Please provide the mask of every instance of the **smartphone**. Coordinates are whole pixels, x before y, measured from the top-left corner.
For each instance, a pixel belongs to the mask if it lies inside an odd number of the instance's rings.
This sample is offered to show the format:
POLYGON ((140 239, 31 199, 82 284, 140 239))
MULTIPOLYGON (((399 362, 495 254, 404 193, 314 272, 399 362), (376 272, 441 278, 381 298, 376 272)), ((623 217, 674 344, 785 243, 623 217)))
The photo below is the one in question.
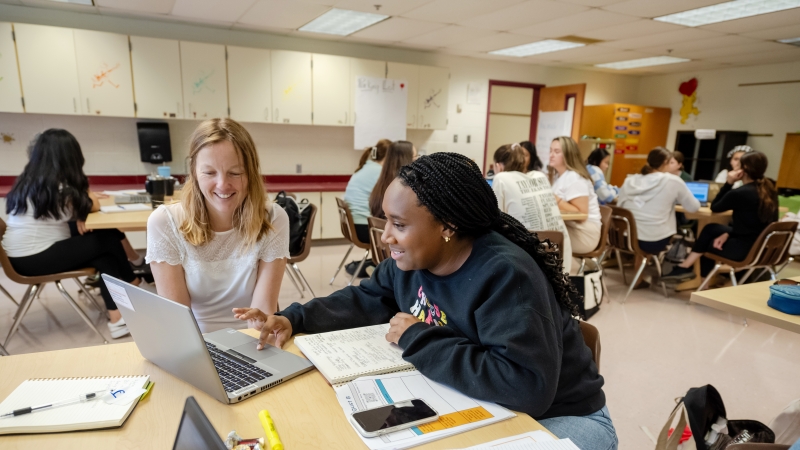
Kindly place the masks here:
POLYGON ((350 419, 360 434, 366 437, 374 437, 438 420, 439 414, 422 399, 411 399, 384 406, 353 413, 350 419))

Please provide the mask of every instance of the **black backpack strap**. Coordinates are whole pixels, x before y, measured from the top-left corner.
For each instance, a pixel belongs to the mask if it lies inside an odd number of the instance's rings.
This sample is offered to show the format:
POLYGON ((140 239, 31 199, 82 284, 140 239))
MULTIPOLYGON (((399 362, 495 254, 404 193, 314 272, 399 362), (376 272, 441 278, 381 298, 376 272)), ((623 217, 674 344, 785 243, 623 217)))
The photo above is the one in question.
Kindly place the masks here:
POLYGON ((688 413, 690 427, 698 449, 702 449, 706 448, 704 438, 711 425, 715 423, 719 417, 727 417, 723 401, 717 390, 711 385, 706 385, 701 387, 689 389, 683 401, 688 413))

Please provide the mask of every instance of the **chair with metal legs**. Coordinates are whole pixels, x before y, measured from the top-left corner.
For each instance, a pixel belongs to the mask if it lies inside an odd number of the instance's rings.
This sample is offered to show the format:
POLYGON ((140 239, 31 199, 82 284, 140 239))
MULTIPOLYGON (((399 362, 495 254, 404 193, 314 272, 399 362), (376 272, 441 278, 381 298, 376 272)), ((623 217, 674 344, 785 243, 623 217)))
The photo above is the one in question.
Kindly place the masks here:
POLYGON ((601 217, 601 236, 597 246, 593 251, 585 254, 577 254, 573 253, 573 257, 582 259, 577 275, 582 275, 584 272, 586 261, 587 259, 592 261, 597 270, 602 270, 601 265, 607 254, 608 237, 608 233, 611 222, 612 211, 610 207, 605 205, 599 206, 601 217))
POLYGON ((0 291, 2 291, 7 298, 12 301, 15 305, 19 306, 18 302, 14 299, 8 291, 1 285, 0 286, 0 291))
POLYGON ((309 220, 303 241, 301 251, 295 255, 291 255, 287 262, 286 271, 303 299, 306 286, 313 298, 315 295, 310 285, 305 278, 300 269, 297 263, 304 261, 309 255, 311 248, 312 235, 315 218, 318 209, 316 205, 308 204, 307 208, 311 208, 309 220))
POLYGON ((336 200, 340 218, 341 231, 343 235, 351 244, 335 273, 328 284, 332 285, 336 277, 344 265, 347 258, 354 247, 357 247, 365 250, 364 256, 347 284, 349 287, 363 268, 370 253, 370 243, 360 241, 357 235, 351 211, 347 203, 342 199, 337 197, 336 200))
POLYGON ((381 241, 381 237, 385 229, 386 221, 387 220, 370 216, 368 219, 368 223, 370 235, 370 244, 373 263, 377 266, 382 261, 390 257, 390 250, 387 244, 385 244, 381 241))
POLYGON ((742 261, 734 261, 712 253, 707 252, 703 255, 716 262, 711 272, 706 276, 698 291, 706 290, 714 277, 725 265, 730 275, 733 285, 744 284, 754 271, 760 268, 770 272, 772 281, 777 278, 775 267, 784 265, 790 258, 788 252, 799 222, 789 221, 785 222, 773 222, 764 229, 752 247, 746 258, 742 261), (737 282, 735 272, 747 270, 742 279, 737 282))
MULTIPOLYGON (((80 285, 79 277, 91 276, 96 273, 95 269, 87 268, 49 275, 31 277, 19 275, 14 269, 4 249, 0 245, 0 263, 6 275, 11 281, 29 286, 20 302, 11 328, 3 344, 6 348, 10 339, 17 330, 21 322, 43 285, 50 282, 54 283, 62 296, 87 324, 94 331, 102 338, 104 343, 108 343, 106 339, 95 326, 92 321, 63 287, 62 280, 73 278, 80 285)), ((6 223, 0 218, 0 241, 6 230, 6 223)), ((84 294, 92 298, 88 293, 84 289, 84 294)))
MULTIPOLYGON (((615 251, 618 264, 623 276, 623 281, 627 284, 621 253, 632 254, 638 262, 639 261, 636 273, 622 302, 624 303, 638 282, 647 264, 648 260, 652 259, 653 263, 656 267, 659 278, 662 274, 662 270, 661 265, 664 252, 659 255, 649 254, 640 249, 638 243, 638 238, 635 219, 630 211, 624 208, 612 206, 610 225, 608 231, 609 249, 615 251)), ((665 297, 668 297, 665 283, 661 280, 661 284, 665 297)))

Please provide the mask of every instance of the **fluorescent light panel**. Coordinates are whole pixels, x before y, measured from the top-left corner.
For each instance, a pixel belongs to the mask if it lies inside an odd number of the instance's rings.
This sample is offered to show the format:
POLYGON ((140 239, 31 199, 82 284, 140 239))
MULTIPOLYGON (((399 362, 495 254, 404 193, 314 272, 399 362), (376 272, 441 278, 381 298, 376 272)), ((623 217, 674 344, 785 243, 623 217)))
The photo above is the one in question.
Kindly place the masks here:
POLYGON ((573 48, 584 46, 586 44, 582 43, 554 40, 544 40, 536 42, 498 50, 490 51, 489 54, 518 57, 523 57, 538 54, 553 52, 573 48))
POLYGON ((388 18, 388 15, 369 13, 333 8, 300 28, 300 31, 328 34, 346 36, 384 20, 388 18))
POLYGON ((784 39, 777 41, 779 42, 789 44, 800 45, 800 37, 796 37, 794 38, 784 39))
POLYGON ((658 57, 653 57, 615 62, 599 64, 596 64, 595 67, 616 69, 621 70, 643 67, 670 64, 690 61, 690 59, 679 58, 667 56, 660 56, 658 57))
POLYGON ((94 0, 50 0, 52 1, 61 3, 80 4, 78 5, 94 6, 93 1, 94 0))
POLYGON ((736 0, 686 11, 654 18, 654 20, 693 27, 727 21, 764 14, 800 7, 800 0, 736 0))

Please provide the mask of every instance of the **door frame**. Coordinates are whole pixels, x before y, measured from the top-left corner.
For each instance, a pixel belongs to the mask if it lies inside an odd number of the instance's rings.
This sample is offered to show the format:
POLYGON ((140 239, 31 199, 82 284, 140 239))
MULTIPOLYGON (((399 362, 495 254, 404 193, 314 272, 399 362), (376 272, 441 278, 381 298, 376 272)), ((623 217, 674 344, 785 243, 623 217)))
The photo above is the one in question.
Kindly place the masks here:
POLYGON ((529 138, 530 142, 535 142, 536 138, 538 119, 538 111, 540 90, 546 86, 542 84, 536 84, 530 83, 495 80, 490 79, 487 106, 485 134, 482 170, 485 175, 487 164, 489 123, 491 107, 492 91, 492 86, 501 86, 527 88, 533 89, 533 95, 531 115, 531 124, 529 138))

